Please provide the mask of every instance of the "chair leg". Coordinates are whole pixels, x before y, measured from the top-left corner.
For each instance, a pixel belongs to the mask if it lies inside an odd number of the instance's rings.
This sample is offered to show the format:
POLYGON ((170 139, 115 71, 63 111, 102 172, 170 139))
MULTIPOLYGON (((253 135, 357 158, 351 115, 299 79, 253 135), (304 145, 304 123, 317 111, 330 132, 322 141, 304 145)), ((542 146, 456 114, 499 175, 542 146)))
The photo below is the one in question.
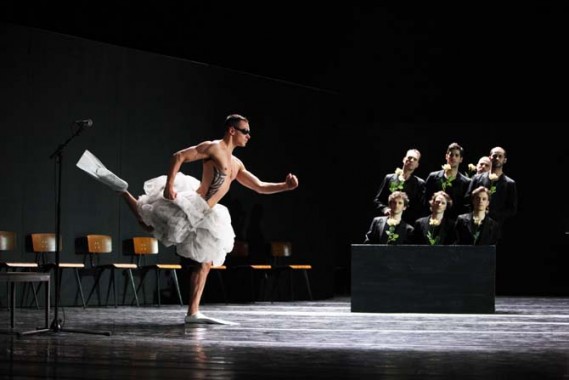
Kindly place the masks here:
POLYGON ((294 301, 294 286, 293 282, 294 278, 293 277, 293 270, 291 269, 289 269, 289 283, 290 289, 291 301, 294 301))
POLYGON ((255 296, 255 300, 259 299, 262 303, 265 299, 265 293, 264 295, 265 286, 264 288, 265 282, 265 278, 264 280, 265 273, 263 272, 262 271, 259 275, 257 284, 258 288, 258 292, 255 296))
POLYGON ((250 284, 251 298, 251 302, 255 303, 258 297, 262 301, 264 301, 266 297, 265 296, 265 286, 267 278, 267 274, 264 270, 251 268, 245 269, 249 272, 250 276, 250 284), (256 287, 257 283, 260 289, 257 291, 256 287))
MULTIPOLYGON (((122 306, 126 305, 126 295, 129 284, 133 291, 134 295, 134 301, 136 301, 136 305, 139 307, 140 306, 137 293, 137 289, 134 280, 134 275, 131 269, 126 269, 126 272, 122 272, 125 277, 123 289, 122 306)), ((134 303, 132 302, 129 304, 131 305, 134 303)), ((145 288, 143 286, 143 292, 145 288)), ((145 296, 145 293, 142 295, 145 296)))
POLYGON ((144 285, 146 276, 148 272, 149 271, 145 268, 141 268, 139 269, 140 273, 140 277, 139 284, 136 290, 136 294, 138 294, 139 293, 141 288, 142 288, 143 294, 142 303, 145 304, 146 304, 146 298, 145 287, 144 285))
MULTIPOLYGON (((303 276, 307 290, 309 297, 310 300, 313 300, 313 298, 310 284, 307 270, 306 269, 302 269, 303 276)), ((294 293, 293 278, 293 274, 294 270, 290 269, 292 270, 289 270, 290 275, 289 278, 290 283, 291 301, 294 300, 294 293)))
POLYGON ((74 268, 75 276, 78 287, 79 292, 81 299, 83 307, 84 308, 86 308, 86 305, 83 291, 81 281, 79 274, 78 268, 74 268))
MULTIPOLYGON (((77 284, 77 288, 81 299, 83 308, 86 308, 86 305, 83 291, 79 274, 78 268, 69 268, 74 270, 74 276, 77 284)), ((61 306, 61 288, 63 276, 64 271, 62 270, 65 268, 57 268, 54 270, 58 270, 58 283, 55 288, 58 293, 60 305, 57 306, 61 306)), ((77 297, 77 293, 76 293, 74 302, 76 302, 77 297)))
POLYGON ((6 297, 8 304, 7 302, 7 307, 9 311, 10 309, 11 302, 10 299, 10 288, 7 283, 6 286, 6 297))
MULTIPOLYGON (((133 274, 131 269, 129 269, 128 268, 127 273, 133 292, 137 307, 141 307, 140 306, 137 294, 136 293, 136 287, 134 281, 133 274)), ((125 298, 125 294, 123 294, 123 303, 124 305, 125 298)))
POLYGON ((176 289, 176 290, 180 304, 180 306, 183 306, 183 302, 179 285, 179 283, 176 270, 174 269, 173 268, 172 273, 173 277, 176 289))
POLYGON ((37 295, 37 291, 35 287, 34 283, 27 283, 27 282, 23 284, 20 299, 20 307, 24 307, 24 304, 26 300, 29 290, 30 286, 32 289, 32 293, 36 303, 36 308, 39 309, 39 305, 37 295))
POLYGON ((304 269, 303 272, 305 281, 309 296, 309 297, 312 302, 313 298, 311 288, 309 280, 308 273, 306 269, 304 269))
POLYGON ((54 271, 58 271, 57 276, 58 274, 58 283, 56 283, 54 287, 56 292, 59 297, 58 296, 59 305, 55 305, 57 306, 61 306, 61 296, 60 298, 61 293, 61 289, 62 279, 63 269, 61 268, 54 267, 54 271))
MULTIPOLYGON (((41 288, 42 283, 39 283, 37 288, 36 289, 35 286, 32 282, 31 287, 32 285, 32 290, 34 290, 34 301, 36 305, 36 309, 40 310, 38 297, 37 295, 37 291, 39 291, 40 286, 41 288), (35 288, 35 290, 33 289, 35 288)), ((46 286, 48 285, 43 285, 46 286)))
MULTIPOLYGON (((42 282, 38 283, 38 288, 36 288, 34 283, 29 283, 25 282, 23 287, 22 292, 20 304, 20 307, 24 307, 24 302, 28 293, 28 289, 31 287, 36 307, 39 311, 39 304, 38 300, 37 293, 42 284, 42 282)), ((30 268, 27 270, 23 270, 21 271, 27 272, 31 272, 30 268)))
MULTIPOLYGON (((39 311, 39 304, 37 296, 37 290, 33 282, 31 283, 26 282, 23 285, 20 302, 20 307, 24 307, 25 298, 28 293, 29 286, 30 287, 31 287, 36 306, 36 307, 39 311)), ((31 272, 31 269, 25 270, 24 269, 21 271, 26 272, 31 272)), ((18 269, 15 269, 15 272, 19 272, 18 269)), ((7 292, 9 292, 9 287, 7 287, 7 292)), ((8 270, 5 271, 9 272, 8 270)))
POLYGON ((273 277, 273 284, 270 293, 270 299, 271 303, 273 303, 275 298, 275 294, 280 295, 279 287, 280 279, 280 275, 281 271, 278 269, 274 269, 272 279, 273 277))
POLYGON ((157 296, 158 306, 159 307, 161 306, 161 302, 160 279, 160 270, 161 269, 157 268, 155 270, 156 289, 157 296))
POLYGON ((225 304, 228 304, 228 300, 226 291, 223 279, 222 274, 220 271, 216 271, 217 275, 220 285, 224 301, 225 301, 225 304))
POLYGON ((251 294, 251 299, 253 303, 256 301, 255 285, 255 281, 254 277, 255 275, 254 270, 250 270, 251 276, 250 275, 251 282, 250 280, 251 294))
POLYGON ((263 271, 262 275, 262 279, 260 287, 260 291, 261 301, 266 301, 268 297, 267 298, 267 293, 270 292, 269 276, 267 272, 263 271))
POLYGON ((107 291, 106 302, 105 301, 106 306, 108 305, 108 301, 111 290, 112 289, 114 296, 114 303, 115 309, 117 306, 117 296, 115 284, 115 272, 114 268, 111 268, 111 271, 109 279, 109 283, 107 291))
MULTIPOLYGON (((127 290, 129 281, 128 274, 127 272, 123 271, 120 273, 124 276, 123 287, 123 294, 122 301, 121 305, 123 306, 125 305, 126 295, 127 290)), ((132 306, 132 303, 131 304, 132 306)))
POLYGON ((86 303, 88 305, 91 298, 95 290, 97 290, 98 304, 100 307, 101 305, 101 300, 99 283, 103 273, 103 269, 97 269, 96 275, 95 276, 94 283, 89 294, 87 298, 86 303))

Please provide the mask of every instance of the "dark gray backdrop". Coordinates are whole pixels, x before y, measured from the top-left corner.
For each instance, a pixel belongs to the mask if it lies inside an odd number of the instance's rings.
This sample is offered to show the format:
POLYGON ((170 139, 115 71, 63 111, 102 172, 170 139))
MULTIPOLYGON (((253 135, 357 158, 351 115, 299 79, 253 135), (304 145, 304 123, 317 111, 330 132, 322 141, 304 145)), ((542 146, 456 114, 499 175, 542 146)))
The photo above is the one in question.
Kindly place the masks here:
MULTIPOLYGON (((16 231, 20 237, 19 257, 30 261, 34 256, 24 248, 24 236, 32 232, 53 232, 55 211, 54 164, 48 157, 72 132, 71 121, 91 117, 95 124, 66 147, 64 158, 62 233, 64 237, 62 259, 80 261, 73 248, 75 238, 88 233, 112 234, 116 250, 110 259, 122 259, 121 242, 134 235, 144 234, 117 195, 73 166, 85 148, 97 155, 108 167, 129 182, 132 194, 140 194, 145 179, 164 174, 171 153, 197 142, 221 137, 223 117, 235 111, 251 119, 252 138, 248 147, 234 152, 254 174, 267 181, 281 181, 289 171, 299 175, 301 185, 298 191, 274 195, 258 195, 236 184, 223 202, 230 207, 238 236, 245 234, 253 207, 263 207, 262 227, 267 240, 292 240, 297 258, 314 265, 312 280, 316 298, 327 298, 348 282, 350 243, 360 243, 375 212, 371 201, 383 176, 400 164, 407 147, 417 147, 424 154, 418 174, 424 178, 443 163, 446 146, 455 140, 466 148, 464 168, 497 144, 507 149, 510 158, 505 171, 519 183, 520 214, 509 223, 503 245, 498 248, 498 292, 510 294, 567 294, 569 287, 562 267, 567 266, 565 236, 567 207, 555 185, 560 180, 558 170, 567 164, 567 150, 558 132, 565 124, 519 123, 523 109, 508 123, 502 121, 464 122, 478 118, 467 114, 455 121, 406 123, 412 115, 393 117, 380 98, 374 105, 373 92, 354 97, 245 74, 205 64, 142 52, 34 29, 0 24, 1 69, 0 157, 2 161, 2 185, 0 189, 0 229, 16 231), (513 129, 535 131, 529 135, 509 132, 513 129), (382 118, 384 111, 391 117, 382 118)), ((181 170, 199 177, 199 164, 188 164, 181 170)), ((172 249, 160 248, 165 260, 175 260, 172 249)), ((65 287, 64 300, 72 297, 72 286, 65 287)), ((239 52, 228 52, 237 58, 239 52)))

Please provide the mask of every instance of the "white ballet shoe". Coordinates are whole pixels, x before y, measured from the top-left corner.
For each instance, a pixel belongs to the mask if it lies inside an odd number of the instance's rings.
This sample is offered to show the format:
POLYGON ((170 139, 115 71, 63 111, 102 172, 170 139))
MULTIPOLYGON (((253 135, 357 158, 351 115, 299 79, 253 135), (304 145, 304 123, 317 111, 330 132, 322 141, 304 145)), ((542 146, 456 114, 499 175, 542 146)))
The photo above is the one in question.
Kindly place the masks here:
POLYGON ((112 189, 116 191, 122 192, 126 191, 128 187, 128 183, 117 176, 106 168, 97 168, 96 173, 98 177, 99 181, 107 185, 112 189))
POLYGON ((192 315, 186 315, 185 319, 185 323, 190 324, 209 324, 230 325, 237 325, 238 323, 227 321, 220 319, 219 319, 208 317, 204 315, 200 312, 197 313, 192 315))
POLYGON ((108 186, 115 191, 124 192, 128 189, 128 183, 117 176, 106 168, 92 153, 87 150, 85 151, 77 163, 76 166, 81 169, 94 178, 108 186))

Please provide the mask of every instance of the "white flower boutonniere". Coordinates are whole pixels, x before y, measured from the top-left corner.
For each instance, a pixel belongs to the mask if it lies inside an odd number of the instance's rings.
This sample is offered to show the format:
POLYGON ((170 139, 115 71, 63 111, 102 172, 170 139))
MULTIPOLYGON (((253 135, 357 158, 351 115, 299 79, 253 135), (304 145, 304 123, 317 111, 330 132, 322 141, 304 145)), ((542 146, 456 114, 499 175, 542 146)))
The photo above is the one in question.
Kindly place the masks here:
POLYGON ((400 168, 396 168, 395 170, 395 174, 397 178, 393 181, 390 184, 389 188, 392 193, 395 191, 403 191, 403 187, 404 185, 405 179, 403 175, 404 171, 400 168))
POLYGON ((430 245, 436 245, 438 244, 440 239, 437 233, 436 232, 436 227, 440 226, 441 221, 437 219, 430 218, 429 221, 429 230, 427 233, 427 238, 429 242, 430 245))
POLYGON ((392 244, 396 242, 399 237, 399 236, 395 231, 396 226, 400 223, 396 220, 392 218, 388 218, 387 220, 387 224, 389 227, 386 233, 388 237, 387 242, 387 244, 392 244))
POLYGON ((455 177, 451 175, 451 171, 452 169, 450 165, 449 164, 445 164, 441 166, 444 171, 445 178, 441 179, 441 187, 443 191, 445 191, 447 187, 452 187, 452 183, 455 179, 455 177))
POLYGON ((490 194, 494 194, 496 191, 496 186, 495 181, 498 180, 499 176, 498 175, 494 173, 490 173, 489 176, 489 178, 491 182, 490 190, 490 194))
POLYGON ((463 174, 468 178, 472 178, 476 173, 477 175, 477 168, 475 164, 469 163, 467 169, 468 167, 468 171, 463 174))
POLYGON ((441 222, 440 220, 431 218, 429 220, 429 225, 432 226, 439 226, 441 222))

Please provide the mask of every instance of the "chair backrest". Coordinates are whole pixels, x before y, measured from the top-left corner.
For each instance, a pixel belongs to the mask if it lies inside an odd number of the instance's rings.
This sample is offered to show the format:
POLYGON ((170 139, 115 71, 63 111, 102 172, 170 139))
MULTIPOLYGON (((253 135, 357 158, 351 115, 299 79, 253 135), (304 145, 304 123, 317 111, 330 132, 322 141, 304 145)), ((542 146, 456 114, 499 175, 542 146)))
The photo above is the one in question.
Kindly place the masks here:
POLYGON ((249 245, 247 242, 243 241, 236 240, 234 243, 233 249, 230 253, 231 256, 236 257, 247 257, 249 254, 249 245))
POLYGON ((15 232, 7 231, 0 231, 0 251, 12 251, 16 249, 16 234, 15 232))
MULTIPOLYGON (((8 252, 15 251, 17 246, 16 239, 16 233, 9 231, 0 231, 0 252, 8 252)), ((24 269, 37 268, 38 264, 37 263, 23 262, 15 262, 3 261, 1 266, 14 269, 24 269)))
POLYGON ((153 237, 133 237, 133 247, 134 255, 136 256, 138 265, 145 265, 147 262, 145 258, 149 255, 154 255, 158 254, 159 250, 158 243, 157 239, 153 237))
MULTIPOLYGON (((48 262, 44 254, 56 252, 56 238, 54 233, 31 233, 32 247, 32 251, 37 254, 36 261, 38 265, 41 264, 46 265, 48 262)), ((59 247, 60 253, 62 250, 62 242, 60 237, 59 247)))
MULTIPOLYGON (((112 238, 108 235, 90 234, 86 236, 87 242, 87 251, 89 258, 89 263, 91 268, 99 266, 100 262, 100 254, 112 253, 112 238)), ((85 263, 85 257, 84 260, 85 263)))
POLYGON ((91 234, 87 236, 87 252, 91 254, 112 253, 112 240, 111 236, 107 235, 101 235, 91 234))
POLYGON ((288 262, 289 258, 292 254, 292 245, 290 242, 280 241, 270 242, 270 253, 272 257, 272 261, 273 265, 278 266, 284 265, 288 262))
MULTIPOLYGON (((33 252, 38 253, 49 253, 56 252, 56 239, 54 233, 31 233, 32 243, 32 248, 33 252)), ((59 246, 60 250, 62 249, 61 238, 59 246)))
POLYGON ((140 255, 159 254, 159 248, 157 239, 153 237, 133 237, 133 246, 135 255, 140 255))
POLYGON ((289 242, 271 242, 271 256, 276 257, 288 257, 292 255, 292 244, 289 242))

